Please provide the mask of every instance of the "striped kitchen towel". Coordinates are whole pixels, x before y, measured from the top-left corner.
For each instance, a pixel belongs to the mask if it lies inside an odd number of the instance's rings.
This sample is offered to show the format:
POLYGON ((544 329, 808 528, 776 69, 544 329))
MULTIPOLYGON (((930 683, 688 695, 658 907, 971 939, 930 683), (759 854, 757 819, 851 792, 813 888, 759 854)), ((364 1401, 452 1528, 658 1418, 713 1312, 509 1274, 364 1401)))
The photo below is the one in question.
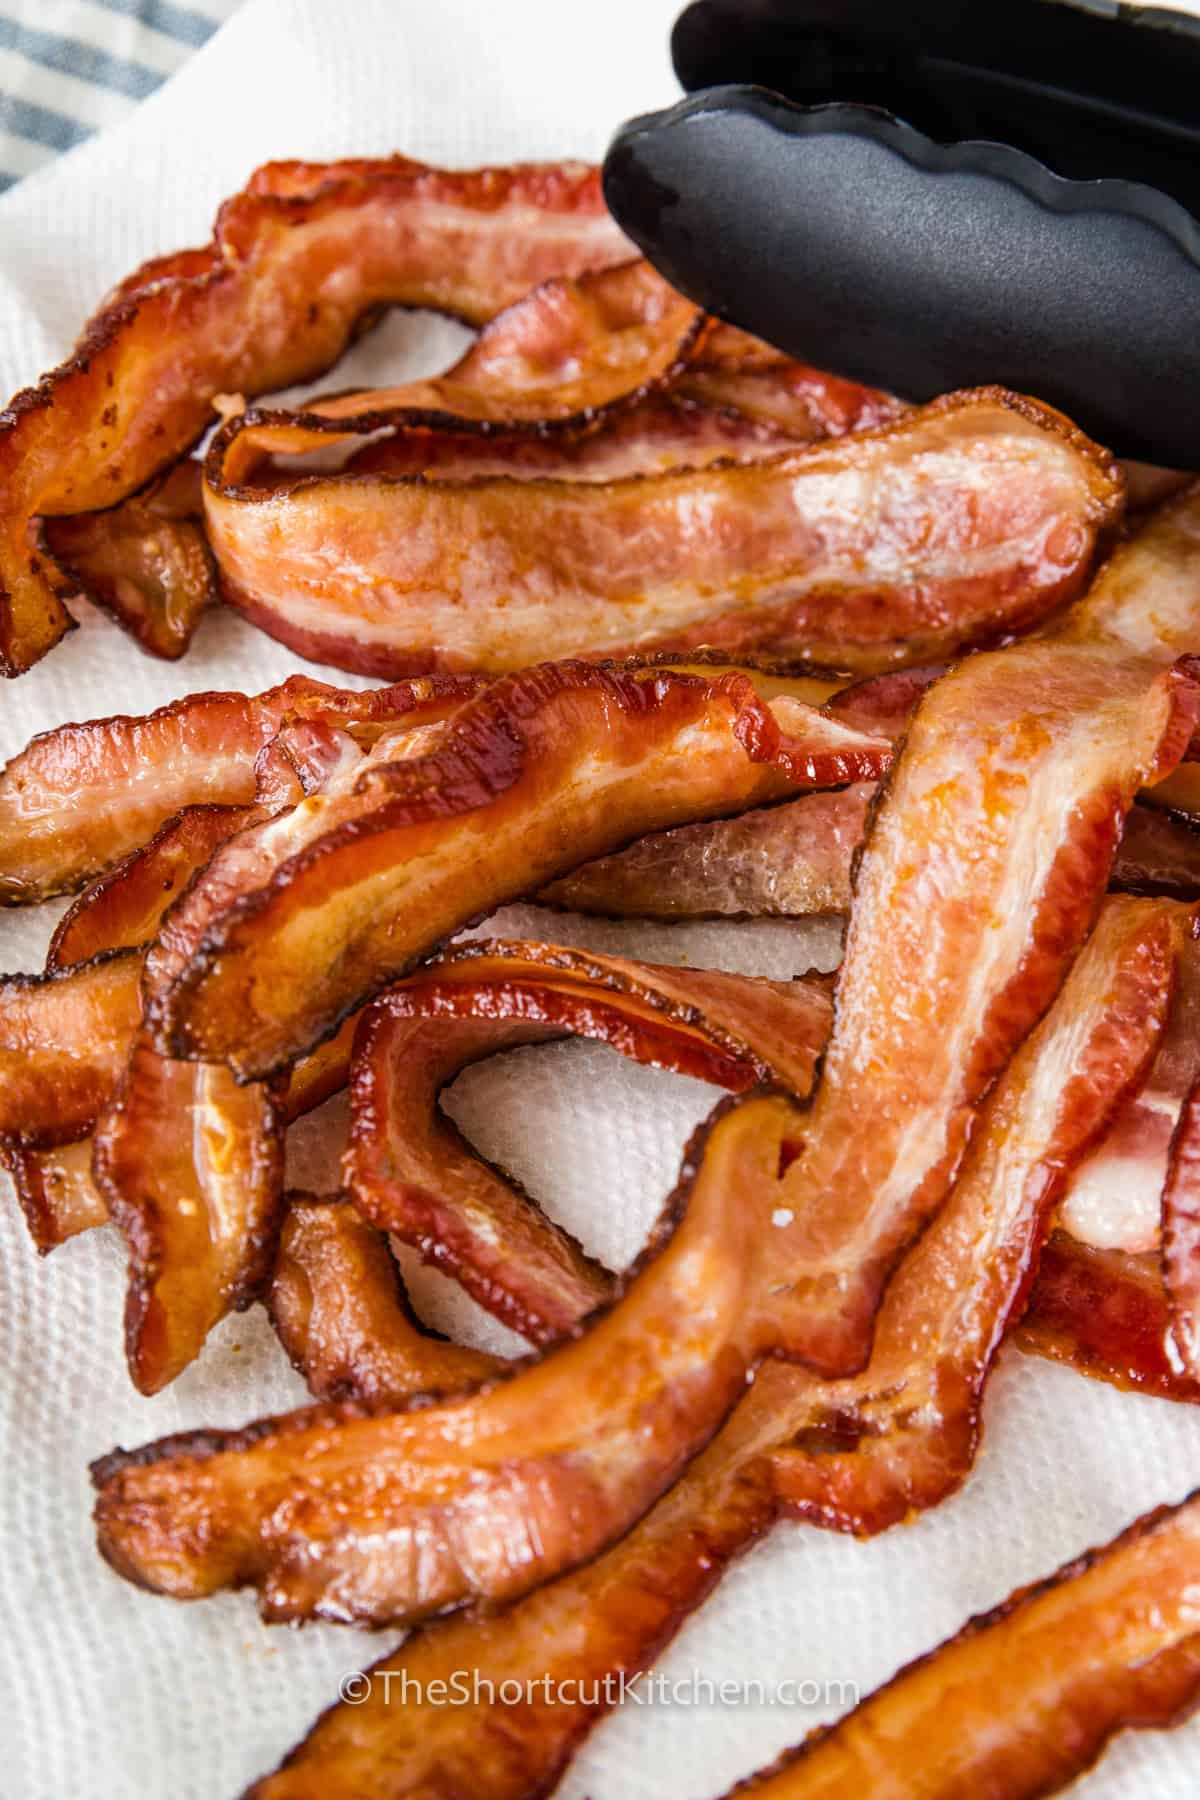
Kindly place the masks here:
POLYGON ((0 192, 65 150, 124 117, 141 100, 151 93, 211 36, 240 0, 0 0, 0 192))

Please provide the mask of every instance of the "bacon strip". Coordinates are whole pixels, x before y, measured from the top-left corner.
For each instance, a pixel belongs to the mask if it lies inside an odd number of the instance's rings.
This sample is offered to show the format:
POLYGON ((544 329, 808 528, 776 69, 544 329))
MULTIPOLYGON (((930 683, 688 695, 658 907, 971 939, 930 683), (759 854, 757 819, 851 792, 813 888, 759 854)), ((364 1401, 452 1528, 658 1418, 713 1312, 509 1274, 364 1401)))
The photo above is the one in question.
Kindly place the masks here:
MULTIPOLYGON (((730 819, 699 823, 649 835, 616 854, 588 863, 548 886, 538 896, 539 903, 602 916, 669 919, 715 917, 798 917, 849 911, 853 854, 865 835, 874 786, 863 782, 835 792, 817 793, 730 819)), ((1109 883, 1116 891, 1200 899, 1200 833, 1185 820, 1139 802, 1130 810, 1109 883)))
MULTIPOLYGON (((592 1563, 533 1593, 500 1615, 469 1613, 428 1625, 375 1666, 371 1695, 362 1705, 331 1708, 280 1769, 251 1789, 254 1800, 296 1800, 311 1793, 395 1800, 459 1782, 481 1800, 518 1800, 549 1791, 584 1733, 615 1701, 617 1676, 646 1669, 735 1556, 770 1527, 783 1503, 794 1507, 805 1469, 815 1492, 830 1471, 828 1515, 809 1505, 806 1515, 827 1523, 845 1523, 852 1452, 837 1457, 831 1389, 802 1369, 767 1364, 718 1437, 627 1537, 592 1563), (446 1709, 420 1703, 429 1683, 458 1669, 478 1670, 482 1680, 471 1704, 446 1709), (527 1697, 515 1706, 496 1699, 505 1680, 521 1683, 527 1697), (404 1675, 424 1685, 395 1700, 404 1675)), ((873 1360, 864 1375, 832 1391, 865 1409, 847 1418, 847 1435, 859 1438, 858 1513, 866 1530, 892 1522, 903 1494, 928 1505, 961 1480, 975 1452, 977 1404, 1006 1321, 1019 1307, 1056 1182, 1144 1065, 1165 1016, 1165 968, 1185 922, 1171 906, 1111 901, 1049 1015, 1002 1078, 981 1127, 971 1165, 939 1218, 916 1246, 884 1303, 873 1360), (891 1445, 893 1504, 882 1508, 891 1445)))
POLYGON ((1200 1075, 1200 945, 1190 940, 1178 961, 1176 982, 1168 1028, 1153 1067, 1140 1091, 1127 1102, 1100 1146, 1075 1170, 1059 1211, 1059 1223, 1074 1237, 1094 1247, 1137 1253, 1158 1248, 1164 1204, 1169 1189, 1168 1154, 1185 1099, 1200 1075))
POLYGON ((140 1017, 139 980, 142 958, 134 952, 105 953, 72 970, 40 976, 17 975, 0 978, 0 1138, 26 1148, 61 1146, 87 1134, 119 1077, 140 1017))
POLYGON ((1195 1590, 1200 1574, 1200 1493, 1177 1506, 1160 1508, 1136 1521, 1107 1547, 1088 1552, 1043 1582, 1021 1589, 994 1611, 971 1620, 954 1639, 908 1666, 835 1726, 815 1733, 771 1768, 730 1791, 769 1800, 855 1800, 875 1790, 882 1768, 892 1792, 919 1792, 930 1800, 950 1800, 965 1793, 1002 1793, 1009 1800, 1030 1800, 1062 1789, 1093 1764, 1116 1733, 1128 1727, 1163 1728, 1183 1717, 1200 1698, 1200 1633, 1196 1627, 1195 1590))
POLYGON ((255 760, 288 719, 292 717, 379 727, 403 721, 444 716, 479 687, 468 679, 427 679, 361 694, 337 689, 306 677, 294 677, 254 698, 234 693, 197 693, 141 718, 124 716, 66 725, 38 736, 0 771, 0 904, 24 905, 72 890, 138 848, 181 809, 199 804, 246 805, 256 800, 255 760))
POLYGON ((165 913, 224 841, 262 816, 258 806, 199 805, 186 808, 163 824, 143 848, 134 850, 88 886, 60 920, 47 951, 47 970, 65 969, 111 948, 140 948, 153 940, 165 913))
MULTIPOLYGON (((206 465, 205 516, 225 595, 262 627, 313 659, 388 677, 433 669, 511 670, 535 661, 550 641, 560 656, 716 646, 727 656, 759 655, 861 671, 930 660, 1004 632, 1026 628, 1078 593, 1124 501, 1120 475, 1107 457, 1048 410, 994 388, 953 396, 871 432, 741 465, 586 484, 495 478, 428 483, 403 476, 311 474, 260 487, 255 479, 261 448, 231 421, 210 448, 206 465)), ((386 412, 361 417, 360 431, 387 424, 386 412)))
POLYGON ((1045 1247, 1029 1306, 1013 1336, 1020 1349, 1066 1363, 1081 1373, 1116 1386, 1180 1402, 1196 1403, 1200 1398, 1200 1383, 1179 1369, 1178 1358, 1169 1351, 1171 1320, 1158 1256, 1092 1248, 1061 1231, 1054 1232, 1045 1247))
POLYGON ((42 1256, 74 1235, 107 1222, 108 1211, 91 1178, 92 1140, 89 1136, 77 1142, 46 1150, 24 1150, 0 1139, 0 1163, 11 1176, 31 1238, 42 1256))
POLYGON ((880 770, 891 747, 786 698, 764 703, 744 676, 695 677, 666 671, 616 672, 571 663, 545 666, 499 682, 464 707, 422 755, 395 761, 385 737, 362 767, 254 836, 243 834, 215 858, 193 896, 218 888, 222 907, 149 1016, 164 1054, 227 1059, 242 1077, 264 1075, 296 1056, 468 919, 539 887, 562 869, 649 829, 743 807, 800 787, 834 785, 880 770))
POLYGON ((44 520, 43 536, 58 568, 78 590, 106 610, 149 653, 172 661, 187 650, 203 612, 219 598, 215 567, 204 531, 200 465, 189 458, 112 510, 44 520))
POLYGON ((500 1359, 434 1338, 422 1330, 410 1313, 399 1274, 384 1238, 341 1197, 321 1198, 299 1192, 290 1195, 267 1300, 272 1322, 290 1359, 317 1397, 398 1403, 416 1394, 451 1393, 477 1385, 504 1367, 500 1359))
POLYGON ((377 432, 452 432, 479 440, 498 428, 515 441, 525 434, 540 437, 556 426, 572 434, 595 426, 614 407, 624 412, 668 386, 700 350, 706 325, 700 310, 670 287, 647 262, 636 260, 576 278, 558 277, 532 289, 491 321, 460 360, 445 375, 392 388, 315 399, 298 411, 259 409, 231 417, 222 436, 238 441, 230 459, 238 481, 248 478, 264 460, 330 451, 377 432))
POLYGON ((355 1040, 350 1144, 344 1161, 344 1181, 361 1213, 379 1227, 417 1247, 425 1259, 455 1277, 472 1297, 534 1343, 551 1343, 610 1295, 610 1278, 547 1218, 513 1181, 471 1152, 436 1106, 437 1093, 469 1062, 502 1049, 569 1033, 598 1038, 628 1055, 739 1091, 768 1075, 807 1093, 830 1020, 828 985, 822 978, 784 985, 696 970, 682 971, 540 944, 478 941, 460 947, 389 991, 363 1014, 355 1040))
POLYGON ((213 1325, 229 1311, 243 1308, 256 1298, 273 1265, 282 1208, 283 1166, 281 1121, 271 1093, 259 1083, 241 1087, 224 1067, 168 1061, 139 1039, 130 1055, 124 1079, 96 1131, 92 1167, 96 1186, 131 1248, 124 1332, 131 1378, 142 1393, 157 1393, 194 1357, 213 1325))
POLYGON ((629 247, 605 211, 595 169, 567 164, 450 173, 397 159, 307 166, 302 186, 267 169, 221 209, 210 246, 152 262, 126 280, 87 327, 74 357, 14 399, 0 424, 0 484, 6 496, 0 550, 0 672, 17 675, 46 653, 72 624, 33 532, 36 516, 90 512, 123 500, 179 457, 205 430, 214 396, 222 392, 259 393, 313 378, 339 358, 360 319, 382 305, 430 306, 480 324, 543 279, 620 261, 629 247))

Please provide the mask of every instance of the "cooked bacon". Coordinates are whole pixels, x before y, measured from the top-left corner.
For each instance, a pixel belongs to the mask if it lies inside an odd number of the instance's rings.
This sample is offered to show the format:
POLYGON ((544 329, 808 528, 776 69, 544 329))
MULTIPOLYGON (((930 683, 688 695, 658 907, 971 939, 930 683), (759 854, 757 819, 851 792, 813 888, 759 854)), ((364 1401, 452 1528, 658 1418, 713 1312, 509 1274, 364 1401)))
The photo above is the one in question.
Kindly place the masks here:
POLYGON ((571 910, 616 917, 671 918, 795 916, 846 912, 850 906, 852 857, 864 835, 875 785, 864 781, 834 792, 816 792, 768 809, 749 811, 730 819, 702 822, 648 835, 622 851, 583 865, 540 891, 538 902, 571 910))
POLYGON ((772 1800, 855 1800, 875 1791, 881 1770, 886 1770, 887 1791, 948 1800, 967 1794, 1031 1800, 1066 1787, 1093 1764, 1116 1733, 1126 1728, 1162 1728, 1187 1714, 1200 1696, 1200 1641, 1194 1600, 1200 1575, 1200 1496, 1199 1492, 1175 1507, 1162 1507, 1138 1520, 1108 1546, 1084 1554, 1044 1581, 1019 1590, 1002 1606, 969 1621, 955 1638, 907 1666, 835 1726, 818 1731, 768 1769, 730 1792, 772 1800))
POLYGON ((753 804, 803 787, 835 785, 879 772, 891 748, 790 699, 761 700, 746 677, 729 673, 710 680, 668 671, 611 671, 568 663, 545 666, 495 683, 438 730, 422 757, 411 733, 399 762, 383 737, 356 773, 218 853, 188 901, 203 906, 211 885, 221 907, 149 1016, 164 1054, 227 1059, 242 1077, 265 1075, 301 1053, 470 918, 538 888, 566 867, 652 829, 753 804))
POLYGON ((893 396, 796 362, 769 344, 723 322, 716 326, 675 384, 676 391, 708 408, 731 409, 745 418, 774 426, 793 437, 827 438, 872 428, 903 415, 910 409, 893 396))
POLYGON ((131 1376, 142 1393, 156 1393, 195 1356, 212 1326, 229 1311, 254 1301, 271 1270, 282 1209, 283 1168, 281 1124, 269 1091, 259 1084, 241 1087, 223 1066, 169 1062, 140 1039, 131 1053, 125 1076, 94 1137, 93 1172, 99 1192, 130 1245, 130 1275, 125 1318, 126 1349, 131 1376))
POLYGON ((413 1318, 384 1236, 371 1226, 340 1196, 321 1198, 297 1192, 290 1195, 267 1300, 272 1322, 289 1357, 316 1396, 397 1403, 415 1394, 452 1393, 475 1386, 504 1368, 501 1360, 430 1336, 413 1318))
POLYGON ((589 1556, 619 1535, 679 1473, 744 1390, 746 1330, 762 1275, 760 1245, 767 1225, 753 1183, 736 1183, 737 1203, 721 1180, 700 1180, 682 1217, 680 1201, 668 1209, 651 1250, 629 1276, 620 1302, 596 1315, 589 1329, 472 1397, 372 1416, 346 1402, 256 1426, 247 1433, 193 1433, 135 1454, 116 1453, 96 1468, 101 1550, 120 1572, 162 1592, 194 1596, 253 1582, 266 1617, 374 1621, 421 1617, 477 1595, 508 1599, 589 1556))
MULTIPOLYGON (((545 888, 537 897, 542 904, 603 916, 655 918, 754 917, 799 917, 849 911, 852 858, 865 833, 875 786, 861 782, 835 792, 810 794, 774 807, 649 835, 624 850, 584 865, 545 888)), ((1115 891, 1200 899, 1200 834, 1186 821, 1138 802, 1130 811, 1109 884, 1115 891)))
POLYGON ((197 693, 143 717, 122 716, 66 725, 39 735, 0 772, 0 904, 27 904, 74 889, 137 849, 182 808, 199 804, 246 805, 256 800, 255 759, 290 717, 379 726, 443 716, 479 688, 469 679, 426 679, 362 694, 340 690, 306 677, 295 677, 253 698, 234 693, 197 693))
POLYGON ((929 690, 918 710, 862 856, 839 986, 835 1026, 812 1109, 790 1123, 763 1120, 762 1130, 801 1145, 779 1185, 779 1203, 796 1217, 779 1248, 791 1271, 778 1303, 780 1340, 826 1374, 846 1373, 862 1361, 878 1296, 900 1250, 943 1200, 970 1131, 975 1103, 1051 998, 1092 918, 1133 792, 1179 757, 1197 697, 1184 675, 1125 660, 1104 649, 1029 643, 969 660, 929 690), (893 1007, 897 986, 922 997, 920 1007, 893 1007))
POLYGON ((188 458, 114 509, 44 520, 43 537, 59 569, 78 590, 109 612, 146 651, 165 659, 177 659, 187 650, 204 610, 219 599, 214 565, 203 526, 200 464, 188 458))
MULTIPOLYGON (((545 888, 537 897, 542 904, 603 916, 669 919, 716 917, 797 917, 846 912, 850 907, 852 858, 865 833, 875 786, 863 782, 835 792, 809 794, 773 807, 648 835, 625 850, 583 865, 545 888)), ((1200 833, 1186 820, 1140 802, 1130 810, 1109 885, 1118 892, 1200 899, 1200 833)))
POLYGON ((44 1255, 74 1235, 107 1222, 108 1209, 96 1189, 91 1175, 92 1141, 90 1136, 74 1143, 43 1150, 25 1150, 0 1140, 0 1164, 10 1173, 30 1235, 39 1253, 44 1255))
POLYGON ((1125 1388, 1176 1401, 1195 1403, 1200 1399, 1200 1383, 1182 1371, 1169 1345, 1171 1323, 1159 1256, 1088 1247, 1063 1231, 1055 1231, 1045 1246, 1029 1305, 1014 1334, 1014 1342, 1025 1351, 1066 1363, 1082 1374, 1125 1388))
POLYGON ((1200 944, 1189 940, 1178 960, 1170 1020, 1153 1067, 1140 1091, 1126 1102, 1103 1141, 1073 1174, 1059 1212, 1059 1223, 1075 1238, 1096 1248, 1138 1253, 1158 1247, 1170 1144, 1186 1097, 1200 1075, 1200 944))
MULTIPOLYGON (((486 1800, 521 1800, 548 1791, 585 1732, 614 1703, 617 1676, 645 1670, 719 1579, 732 1558, 768 1529, 807 1468, 814 1490, 830 1472, 830 1524, 846 1521, 848 1453, 836 1457, 827 1385, 799 1368, 769 1363, 715 1440, 630 1534, 599 1558, 515 1604, 498 1618, 479 1611, 427 1625, 375 1667, 372 1692, 362 1705, 333 1707, 277 1772, 251 1789, 254 1800, 297 1800, 318 1790, 330 1800, 371 1795, 386 1800, 424 1792, 433 1779, 486 1800), (481 1681, 466 1705, 440 1709, 421 1702, 431 1683, 457 1669, 477 1670, 481 1681), (527 1697, 516 1705, 496 1700, 504 1681, 520 1682, 527 1697), (393 1701, 405 1674, 413 1684, 402 1707, 393 1701)), ((1003 1076, 982 1123, 969 1170, 888 1293, 870 1369, 846 1387, 870 1413, 857 1418, 859 1510, 869 1530, 891 1522, 899 1507, 881 1508, 888 1445, 894 1445, 893 1488, 922 1505, 939 1498, 963 1476, 975 1449, 978 1397, 1007 1320, 1020 1304, 1056 1180, 1138 1073, 1163 1023, 1169 961, 1183 924, 1177 909, 1119 900, 1109 905, 1051 1012, 1003 1076)))
POLYGON ((1110 899, 1048 1015, 1013 1058, 984 1109, 951 1197, 900 1267, 887 1289, 877 1318, 873 1351, 864 1372, 841 1382, 817 1383, 809 1398, 809 1418, 774 1458, 777 1491, 789 1514, 835 1529, 870 1535, 944 1499, 968 1474, 978 1446, 982 1392, 1001 1338, 1024 1306, 1057 1199, 1070 1172, 1145 1078, 1168 1020, 1175 967, 1194 927, 1193 913, 1173 902, 1110 899))
MULTIPOLYGON (((726 653, 864 671, 935 660, 968 644, 1028 627, 1079 592, 1124 501, 1120 477, 1110 460, 1051 411, 995 388, 953 396, 871 432, 738 465, 595 483, 485 478, 463 481, 314 473, 260 486, 255 482, 256 437, 244 451, 237 419, 216 436, 206 460, 205 516, 225 595, 267 631, 314 659, 387 677, 440 668, 503 671, 529 664, 552 643, 558 656, 715 647, 726 653)), ((369 413, 359 428, 386 425, 386 414, 369 413)))
POLYGON ((551 1343, 610 1295, 610 1279, 508 1177, 474 1155, 437 1109, 437 1093, 469 1062, 495 1051, 568 1033, 597 1038, 634 1057, 739 1091, 765 1077, 776 1078, 807 1093, 830 1020, 829 984, 821 977, 786 985, 690 969, 686 972, 542 944, 483 940, 461 946, 390 990, 363 1014, 355 1042, 350 1143, 344 1162, 345 1184, 365 1218, 420 1250, 423 1258, 452 1275, 478 1302, 535 1343, 551 1343))
POLYGON ((1196 1081, 1184 1099, 1170 1147, 1169 1163, 1162 1193, 1162 1274, 1171 1317, 1172 1342, 1187 1374, 1200 1379, 1200 1080, 1196 1081))
POLYGON ((33 532, 36 516, 91 512, 124 500, 184 453, 208 425, 216 394, 267 392, 313 378, 340 357, 361 318, 384 305, 429 306, 480 325, 541 280, 621 261, 629 247, 604 209, 596 170, 574 163, 449 173, 400 159, 312 166, 310 186, 301 191, 256 180, 222 207, 210 246, 153 262, 127 279, 88 326, 73 357, 10 403, 0 439, 0 482, 7 498, 0 552, 0 673, 19 674, 53 646, 72 624, 33 532))
POLYGON ((1167 894, 1183 899, 1200 898, 1200 831, 1185 818, 1146 804, 1138 804, 1130 812, 1113 871, 1113 885, 1123 891, 1134 893, 1167 894))
POLYGON ((580 483, 602 483, 642 474, 663 474, 681 467, 698 468, 726 462, 752 462, 790 448, 798 441, 778 427, 732 412, 707 408, 668 391, 613 410, 596 428, 528 431, 442 429, 397 431, 369 442, 345 463, 346 474, 460 482, 484 478, 560 479, 580 483))
POLYGON ((139 978, 142 958, 135 952, 104 953, 73 969, 40 976, 14 975, 0 978, 0 1137, 24 1148, 47 1148, 73 1142, 87 1133, 115 1086, 140 1018, 139 978))
POLYGON ((230 418, 223 435, 237 441, 227 458, 232 480, 246 482, 265 459, 329 451, 380 431, 455 432, 482 437, 497 429, 518 439, 524 431, 541 438, 555 425, 574 433, 597 424, 613 406, 624 412, 668 386, 702 344, 706 321, 698 309, 672 289, 646 261, 633 261, 576 278, 558 277, 535 288, 491 321, 460 360, 444 375, 388 389, 358 391, 310 401, 299 411, 256 409, 230 418))
POLYGON ((185 808, 166 822, 142 848, 133 851, 90 884, 62 917, 47 952, 47 970, 68 968, 111 948, 140 948, 154 939, 163 916, 198 870, 206 864, 220 844, 258 818, 261 810, 255 806, 201 805, 185 808))

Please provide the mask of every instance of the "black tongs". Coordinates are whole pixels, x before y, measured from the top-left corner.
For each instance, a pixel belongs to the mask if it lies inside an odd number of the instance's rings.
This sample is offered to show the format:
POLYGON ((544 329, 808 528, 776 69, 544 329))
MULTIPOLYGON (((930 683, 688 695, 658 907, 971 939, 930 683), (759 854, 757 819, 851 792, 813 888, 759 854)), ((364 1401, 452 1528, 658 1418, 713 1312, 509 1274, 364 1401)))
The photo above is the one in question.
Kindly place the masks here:
POLYGON ((677 74, 693 97, 622 127, 605 160, 605 196, 624 229, 676 287, 713 311, 802 358, 914 400, 993 381, 1054 403, 1118 453, 1179 467, 1200 468, 1200 20, 1170 11, 1088 0, 699 0, 678 18, 671 41, 677 74))

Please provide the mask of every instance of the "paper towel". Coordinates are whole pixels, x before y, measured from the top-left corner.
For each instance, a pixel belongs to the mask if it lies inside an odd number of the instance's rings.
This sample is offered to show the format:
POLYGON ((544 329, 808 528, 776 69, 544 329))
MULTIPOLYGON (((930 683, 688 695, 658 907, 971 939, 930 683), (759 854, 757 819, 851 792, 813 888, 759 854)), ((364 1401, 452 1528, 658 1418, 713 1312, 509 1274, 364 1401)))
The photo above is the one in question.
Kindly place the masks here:
MULTIPOLYGON (((394 1638, 318 1627, 296 1632, 261 1626, 248 1595, 184 1605, 140 1593, 109 1572, 93 1550, 86 1462, 107 1449, 198 1424, 232 1424, 299 1402, 303 1392, 258 1312, 225 1323, 196 1365, 154 1401, 132 1392, 121 1359, 122 1254, 112 1233, 93 1233, 38 1263, 7 1194, 0 1194, 2 1410, 0 1687, 5 1723, 0 1792, 27 1800, 224 1800, 276 1761, 334 1695, 339 1676, 376 1658, 394 1638)), ((148 254, 206 239, 216 204, 266 158, 403 151, 446 164, 600 154, 619 120, 674 97, 666 40, 677 0, 612 0, 600 7, 541 0, 402 0, 252 0, 185 69, 126 123, 0 199, 0 388, 7 394, 63 355, 98 296, 148 254)), ((984 1454, 964 1493, 926 1518, 866 1545, 786 1526, 744 1560, 679 1637, 662 1666, 677 1676, 857 1684, 863 1692, 1007 1592, 1200 1481, 1200 1414, 1113 1391, 1008 1351, 988 1393, 984 1454)), ((466 1073, 449 1101, 459 1123, 603 1257, 616 1263, 632 1255, 674 1177, 682 1143, 714 1098, 700 1083, 632 1067, 599 1046, 576 1044, 522 1052, 466 1073)), ((193 652, 178 666, 151 662, 109 623, 92 618, 23 680, 0 685, 0 757, 62 720, 149 707, 206 686, 262 687, 305 665, 224 613, 205 621, 193 652)), ((561 1787, 570 1800, 705 1800, 841 1709, 834 1698, 826 1706, 626 1709, 595 1732, 561 1787)), ((511 909, 499 924, 607 949, 779 975, 837 957, 830 929, 768 925, 626 928, 511 909)), ((1200 1737, 1191 1727, 1173 1735, 1129 1735, 1082 1788, 1100 1800, 1189 1800, 1197 1791, 1200 1737)), ((435 370, 466 340, 448 323, 404 315, 357 349, 336 384, 435 370)), ((294 1133, 292 1168, 302 1180, 329 1176, 344 1115, 337 1101, 294 1133)), ((57 907, 0 922, 0 968, 37 968, 57 907)), ((478 1332, 480 1317, 428 1276, 417 1296, 437 1317, 478 1332)))

